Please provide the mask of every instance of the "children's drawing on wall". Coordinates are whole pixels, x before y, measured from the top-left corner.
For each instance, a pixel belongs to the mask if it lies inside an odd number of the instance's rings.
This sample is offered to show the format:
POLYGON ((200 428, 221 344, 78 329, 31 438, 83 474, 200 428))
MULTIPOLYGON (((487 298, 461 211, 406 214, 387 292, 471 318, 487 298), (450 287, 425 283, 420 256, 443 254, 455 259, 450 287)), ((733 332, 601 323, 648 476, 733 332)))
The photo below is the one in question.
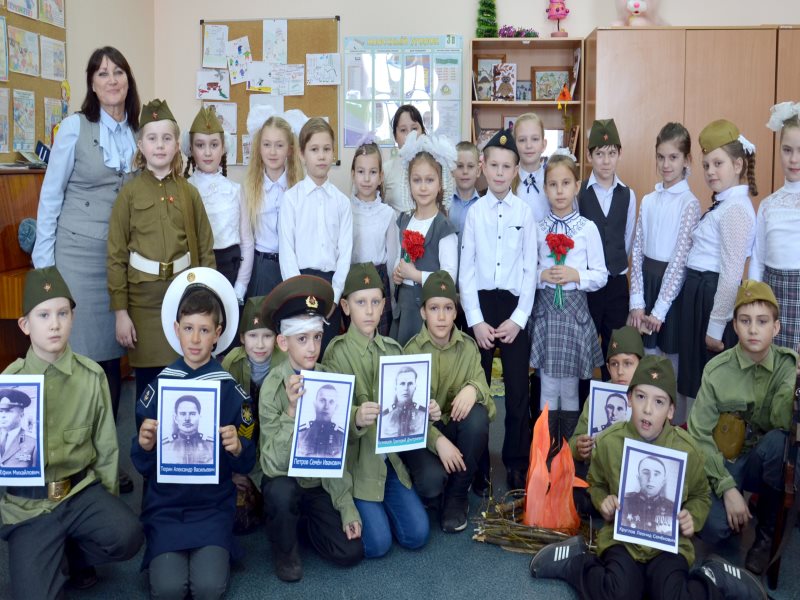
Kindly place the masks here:
POLYGON ((197 71, 196 98, 206 100, 228 100, 230 97, 230 85, 227 71, 220 69, 202 69, 197 71))

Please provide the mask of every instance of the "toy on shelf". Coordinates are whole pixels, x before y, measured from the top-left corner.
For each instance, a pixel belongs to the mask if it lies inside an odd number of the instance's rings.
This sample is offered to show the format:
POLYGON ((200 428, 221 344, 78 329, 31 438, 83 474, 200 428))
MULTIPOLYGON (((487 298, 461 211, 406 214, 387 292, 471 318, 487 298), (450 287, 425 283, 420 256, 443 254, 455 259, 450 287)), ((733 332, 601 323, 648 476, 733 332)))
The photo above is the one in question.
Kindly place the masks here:
POLYGON ((546 11, 548 20, 553 20, 557 21, 557 30, 551 33, 551 37, 567 37, 568 33, 565 31, 560 29, 560 22, 567 17, 570 11, 566 6, 565 0, 549 0, 549 5, 546 11))
POLYGON ((667 24, 658 16, 658 11, 660 3, 659 0, 615 0, 618 16, 618 20, 611 24, 614 26, 631 26, 635 27, 644 26, 657 26, 667 24))

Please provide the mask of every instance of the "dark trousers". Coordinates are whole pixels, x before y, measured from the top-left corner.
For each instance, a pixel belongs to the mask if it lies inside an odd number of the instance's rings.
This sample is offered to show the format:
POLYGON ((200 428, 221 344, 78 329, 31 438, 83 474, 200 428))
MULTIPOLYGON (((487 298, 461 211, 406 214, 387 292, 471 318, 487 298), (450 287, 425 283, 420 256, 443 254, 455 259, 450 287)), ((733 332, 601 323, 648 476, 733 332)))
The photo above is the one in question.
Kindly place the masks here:
POLYGON ((149 564, 150 600, 184 600, 190 592, 192 600, 216 600, 222 597, 227 589, 230 567, 229 551, 219 546, 206 546, 190 550, 158 554, 149 564))
POLYGON ((261 252, 256 250, 254 254, 253 268, 247 292, 247 297, 260 296, 267 295, 276 286, 283 281, 282 280, 279 263, 279 255, 276 253, 269 253, 261 252))
MULTIPOLYGON (((601 346, 603 357, 606 357, 611 334, 613 330, 625 326, 629 312, 629 292, 627 274, 609 276, 606 285, 598 291, 587 293, 587 298, 589 310, 598 333, 601 337, 601 346)), ((602 378, 605 382, 611 378, 605 365, 601 368, 602 378)))
MULTIPOLYGON (((327 318, 328 324, 324 327, 323 336, 320 352, 320 359, 323 357, 327 346, 333 338, 340 334, 342 312, 341 307, 337 304, 336 308, 331 316, 327 318)), ((325 272, 314 269, 301 269, 301 273, 305 275, 312 275, 320 277, 331 283, 334 272, 325 272)))
MULTIPOLYGON (((766 490, 783 490, 784 474, 784 451, 787 435, 785 431, 776 429, 765 434, 754 448, 739 457, 735 462, 725 461, 725 466, 736 482, 739 491, 762 492, 766 490)), ((715 545, 731 536, 733 532, 729 527, 723 499, 712 493, 712 502, 708 517, 699 535, 708 544, 715 545)))
MULTIPOLYGON (((527 471, 532 434, 530 419, 529 392, 529 368, 530 344, 527 328, 523 327, 511 345, 496 341, 495 346, 500 350, 505 390, 505 405, 506 411, 504 423, 505 435, 502 450, 502 460, 507 469, 527 471)), ((479 303, 485 322, 495 328, 508 319, 516 308, 518 303, 518 297, 505 290, 478 290, 479 303)), ((491 383, 491 372, 494 349, 486 350, 480 349, 481 363, 488 382, 491 383)))
POLYGON ((59 598, 70 572, 92 566, 129 559, 137 553, 143 542, 142 528, 137 517, 123 501, 109 493, 100 483, 94 483, 74 496, 59 503, 53 511, 14 525, 2 526, 0 536, 9 543, 9 568, 12 595, 14 599, 59 598))
POLYGON ((214 253, 217 271, 224 275, 233 286, 235 284, 241 262, 242 262, 240 245, 236 244, 227 248, 213 251, 214 253))
POLYGON ((288 554, 298 542, 298 525, 307 526, 308 538, 312 546, 322 557, 340 566, 353 566, 363 558, 363 544, 361 539, 348 540, 342 526, 340 513, 334 508, 329 495, 321 486, 310 488, 302 488, 294 478, 285 476, 270 478, 263 476, 261 485, 264 501, 264 511, 273 551, 288 554))
POLYGON ((448 475, 438 457, 426 448, 405 452, 400 454, 408 468, 418 494, 423 498, 430 499, 437 497, 444 492, 446 497, 465 498, 481 457, 488 441, 489 424, 488 413, 483 405, 475 404, 466 418, 458 422, 451 419, 446 426, 440 421, 433 424, 461 451, 466 467, 466 471, 452 473, 448 475))
POLYGON ((120 358, 97 362, 105 372, 109 387, 113 413, 115 421, 117 417, 121 393, 121 360, 120 358))
POLYGON ((579 594, 580 598, 590 600, 640 600, 645 597, 655 600, 721 600, 722 596, 718 590, 703 578, 689 573, 689 565, 682 555, 662 552, 648 562, 641 563, 634 560, 622 544, 609 547, 600 558, 593 554, 584 554, 571 559, 568 564, 565 578, 579 594))

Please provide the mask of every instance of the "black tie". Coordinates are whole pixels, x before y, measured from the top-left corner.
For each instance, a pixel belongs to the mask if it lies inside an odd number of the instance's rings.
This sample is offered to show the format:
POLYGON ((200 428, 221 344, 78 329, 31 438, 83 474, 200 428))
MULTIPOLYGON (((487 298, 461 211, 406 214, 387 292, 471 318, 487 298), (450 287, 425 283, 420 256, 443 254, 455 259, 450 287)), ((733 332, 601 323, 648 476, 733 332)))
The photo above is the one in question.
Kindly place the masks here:
POLYGON ((526 193, 529 193, 532 186, 539 194, 539 190, 536 184, 536 180, 534 174, 530 173, 523 183, 526 185, 526 193))
POLYGON ((715 199, 712 200, 712 204, 708 210, 702 215, 701 220, 709 213, 717 208, 721 203, 721 201, 720 201, 715 198, 715 199))

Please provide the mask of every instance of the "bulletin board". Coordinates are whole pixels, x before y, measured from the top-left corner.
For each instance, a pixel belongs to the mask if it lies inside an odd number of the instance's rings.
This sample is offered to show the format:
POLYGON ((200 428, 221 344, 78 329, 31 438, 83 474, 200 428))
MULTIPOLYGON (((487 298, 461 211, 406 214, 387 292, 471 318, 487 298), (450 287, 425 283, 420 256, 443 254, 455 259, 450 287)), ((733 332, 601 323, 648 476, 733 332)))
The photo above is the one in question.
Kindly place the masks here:
MULTIPOLYGON (((339 16, 327 18, 311 18, 287 19, 287 64, 306 64, 306 54, 339 53, 339 16)), ((306 85, 303 96, 284 96, 284 110, 300 109, 309 117, 326 117, 337 137, 335 148, 335 161, 339 160, 339 102, 339 86, 334 85, 322 86, 310 86, 306 85)), ((252 20, 201 20, 201 41, 204 25, 224 25, 228 27, 228 39, 231 40, 245 36, 249 39, 250 49, 254 60, 260 60, 263 54, 262 39, 263 19, 252 20)), ((237 105, 237 163, 241 163, 242 151, 242 135, 247 133, 246 123, 249 109, 249 97, 251 93, 259 93, 247 91, 245 82, 230 86, 231 96, 230 101, 237 105)), ((279 17, 267 17, 273 19, 279 17)))
MULTIPOLYGON (((14 89, 34 93, 33 146, 24 150, 34 153, 36 141, 41 141, 50 147, 54 120, 50 119, 49 131, 45 132, 45 98, 61 101, 61 81, 66 79, 66 28, 47 22, 47 20, 64 23, 65 0, 40 0, 36 2, 16 1, 15 5, 32 7, 32 16, 24 16, 8 10, 8 0, 0 4, 0 17, 5 18, 5 33, 0 40, 3 46, 0 50, 0 61, 4 65, 11 62, 9 58, 9 46, 8 27, 13 27, 38 36, 37 42, 41 42, 42 37, 64 43, 63 65, 64 71, 62 80, 49 80, 41 77, 41 60, 43 56, 41 45, 39 49, 39 76, 24 74, 12 71, 11 63, 7 69, 8 81, 0 81, 0 90, 7 90, 8 96, 7 111, 0 111, 0 140, 4 137, 8 142, 8 152, 0 152, 0 162, 6 163, 14 162, 19 158, 18 151, 14 149, 15 124, 14 113, 14 89), (7 122, 2 118, 7 114, 7 122)), ((18 120, 17 125, 28 127, 27 117, 18 120)), ((0 92, 0 98, 4 98, 0 92)), ((60 116, 56 122, 60 122, 60 116)))

